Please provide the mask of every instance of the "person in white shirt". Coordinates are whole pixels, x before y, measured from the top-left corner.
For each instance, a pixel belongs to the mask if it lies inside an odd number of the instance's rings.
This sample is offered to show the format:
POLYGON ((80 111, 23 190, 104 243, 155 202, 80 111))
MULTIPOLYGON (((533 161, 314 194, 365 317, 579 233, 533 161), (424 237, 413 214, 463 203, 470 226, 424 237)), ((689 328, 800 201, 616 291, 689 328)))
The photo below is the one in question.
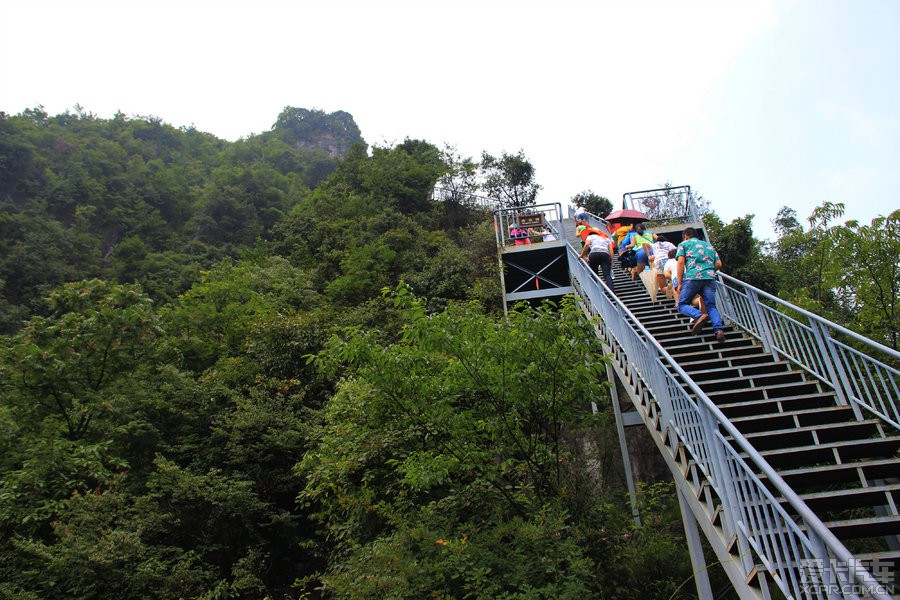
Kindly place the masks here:
POLYGON ((651 249, 653 257, 653 261, 652 265, 658 272, 662 273, 664 266, 668 260, 670 252, 677 250, 677 247, 672 243, 664 239, 660 238, 651 245, 651 249))
POLYGON ((669 251, 662 273, 665 280, 666 298, 672 298, 676 297, 676 290, 678 286, 678 282, 677 271, 678 263, 675 257, 677 249, 674 249, 669 251))
POLYGON ((588 235, 585 241, 583 249, 579 257, 587 260, 593 272, 600 274, 610 291, 614 292, 614 284, 612 276, 612 263, 613 243, 611 239, 601 232, 597 232, 588 235))

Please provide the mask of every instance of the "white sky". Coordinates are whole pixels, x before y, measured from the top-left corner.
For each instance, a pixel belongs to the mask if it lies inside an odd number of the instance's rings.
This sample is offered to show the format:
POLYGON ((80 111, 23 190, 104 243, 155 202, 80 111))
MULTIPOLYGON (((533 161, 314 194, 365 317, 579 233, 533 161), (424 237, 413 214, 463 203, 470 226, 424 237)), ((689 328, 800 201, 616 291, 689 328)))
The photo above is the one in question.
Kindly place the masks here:
POLYGON ((175 126, 191 126, 230 140, 269 130, 284 106, 351 112, 368 144, 389 145, 410 137, 455 146, 463 156, 524 152, 544 188, 538 200, 567 202, 574 194, 588 189, 606 196, 618 207, 625 192, 654 188, 661 184, 692 185, 725 221, 753 213, 756 236, 772 237, 771 221, 781 206, 793 207, 802 221, 824 200, 847 204, 846 217, 867 222, 900 206, 900 0, 727 0, 707 1, 591 0, 245 1, 155 0, 0 0, 0 110, 13 114, 41 105, 52 115, 79 105, 105 119, 120 111, 128 115, 154 115, 175 126))

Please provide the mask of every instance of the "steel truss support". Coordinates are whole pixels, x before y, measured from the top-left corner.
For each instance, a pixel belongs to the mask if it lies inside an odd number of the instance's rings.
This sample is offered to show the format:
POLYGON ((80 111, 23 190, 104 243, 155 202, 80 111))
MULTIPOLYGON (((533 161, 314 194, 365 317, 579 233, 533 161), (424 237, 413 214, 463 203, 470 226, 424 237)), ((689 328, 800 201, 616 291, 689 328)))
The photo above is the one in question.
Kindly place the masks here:
POLYGON ((682 519, 698 594, 698 598, 705 600, 714 598, 710 583, 697 522, 693 513, 688 505, 683 491, 679 488, 677 492, 682 519))
MULTIPOLYGON (((629 496, 633 518, 636 525, 641 526, 641 521, 638 506, 637 496, 630 456, 625 435, 624 421, 619 401, 617 379, 610 360, 606 365, 607 378, 610 383, 611 397, 611 401, 613 406, 620 449, 624 465, 624 470, 629 496)), ((604 344, 604 350, 607 354, 609 350, 604 344)), ((594 412, 596 412, 596 406, 594 406, 594 412)))
MULTIPOLYGON (((564 284, 554 281, 541 274, 555 263, 566 257, 564 254, 560 254, 545 265, 537 272, 531 270, 526 267, 516 263, 509 259, 505 261, 506 265, 513 267, 537 280, 542 281, 550 285, 551 288, 567 287, 568 283, 564 284)), ((528 284, 532 280, 529 278, 510 293, 516 293, 528 284)))

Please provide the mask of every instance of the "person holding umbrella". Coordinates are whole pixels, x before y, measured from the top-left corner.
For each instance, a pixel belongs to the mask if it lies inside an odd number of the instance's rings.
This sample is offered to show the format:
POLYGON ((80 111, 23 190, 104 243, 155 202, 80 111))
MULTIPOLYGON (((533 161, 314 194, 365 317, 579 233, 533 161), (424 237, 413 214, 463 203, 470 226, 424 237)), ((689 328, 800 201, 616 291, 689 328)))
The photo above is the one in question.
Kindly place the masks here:
POLYGON ((642 212, 631 209, 618 209, 610 213, 604 219, 609 222, 614 222, 622 224, 633 224, 647 221, 648 219, 642 212))
POLYGON ((624 250, 625 241, 627 237, 633 230, 635 224, 644 222, 648 220, 646 216, 642 212, 631 209, 617 209, 608 214, 605 219, 609 225, 609 230, 614 234, 620 255, 624 250))

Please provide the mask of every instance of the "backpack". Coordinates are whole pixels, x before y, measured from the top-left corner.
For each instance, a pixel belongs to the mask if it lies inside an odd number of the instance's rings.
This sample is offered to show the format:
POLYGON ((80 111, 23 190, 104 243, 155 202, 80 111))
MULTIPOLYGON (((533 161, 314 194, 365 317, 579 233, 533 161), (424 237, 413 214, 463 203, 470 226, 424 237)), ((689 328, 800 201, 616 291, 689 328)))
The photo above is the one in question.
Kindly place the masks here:
POLYGON ((620 254, 620 262, 623 267, 628 268, 632 268, 636 266, 636 251, 632 248, 620 254))

